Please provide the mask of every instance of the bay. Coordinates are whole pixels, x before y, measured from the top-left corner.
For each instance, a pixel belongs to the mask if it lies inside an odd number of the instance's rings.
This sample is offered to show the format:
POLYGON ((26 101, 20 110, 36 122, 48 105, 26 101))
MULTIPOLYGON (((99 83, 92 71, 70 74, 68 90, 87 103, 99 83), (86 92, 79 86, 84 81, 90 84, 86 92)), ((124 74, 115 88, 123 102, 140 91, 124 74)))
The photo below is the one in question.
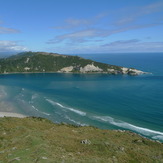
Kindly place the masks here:
POLYGON ((147 72, 151 72, 151 74, 136 76, 97 74, 64 74, 56 73, 22 74, 14 74, 0 75, 0 112, 14 112, 24 114, 28 116, 38 116, 47 118, 57 123, 64 122, 77 125, 90 125, 105 129, 121 129, 130 130, 150 138, 163 141, 163 65, 163 53, 143 53, 135 54, 131 53, 132 54, 91 54, 79 55, 101 62, 140 69, 147 72))

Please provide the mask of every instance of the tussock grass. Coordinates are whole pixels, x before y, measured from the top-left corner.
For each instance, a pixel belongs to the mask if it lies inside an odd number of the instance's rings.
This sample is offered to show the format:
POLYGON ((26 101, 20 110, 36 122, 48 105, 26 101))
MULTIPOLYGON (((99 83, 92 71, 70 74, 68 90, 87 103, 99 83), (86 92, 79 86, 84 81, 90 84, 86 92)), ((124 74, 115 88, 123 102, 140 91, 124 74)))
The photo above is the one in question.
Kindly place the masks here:
POLYGON ((46 119, 42 118, 29 117, 20 119, 21 118, 12 118, 6 117, 4 118, 0 118, 0 163, 14 162, 33 163, 31 162, 50 163, 59 162, 70 163, 74 162, 75 163, 113 163, 117 162, 122 163, 129 163, 127 162, 136 163, 148 163, 163 162, 163 144, 161 143, 149 140, 131 132, 126 131, 124 132, 112 130, 103 130, 93 127, 77 127, 72 125, 62 124, 55 124, 50 121, 46 119), (82 144, 81 141, 83 140, 88 140, 92 143, 88 144, 82 144))

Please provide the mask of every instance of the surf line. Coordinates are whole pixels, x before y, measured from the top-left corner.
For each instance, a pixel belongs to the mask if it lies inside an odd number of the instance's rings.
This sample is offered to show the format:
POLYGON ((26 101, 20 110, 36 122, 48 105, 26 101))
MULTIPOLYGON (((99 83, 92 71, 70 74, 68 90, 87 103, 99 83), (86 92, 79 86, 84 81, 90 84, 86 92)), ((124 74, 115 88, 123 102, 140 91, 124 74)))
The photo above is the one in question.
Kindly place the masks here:
POLYGON ((161 140, 163 140, 163 133, 159 131, 152 130, 147 128, 139 127, 123 121, 117 120, 116 120, 113 118, 109 116, 92 116, 89 118, 103 122, 107 122, 113 125, 127 129, 134 131, 135 131, 144 135, 153 137, 153 138, 157 136, 160 137, 161 140))
POLYGON ((62 108, 73 112, 78 114, 82 116, 86 116, 86 112, 80 111, 76 109, 64 106, 61 104, 52 100, 46 98, 46 102, 47 100, 51 105, 56 106, 56 105, 62 108))

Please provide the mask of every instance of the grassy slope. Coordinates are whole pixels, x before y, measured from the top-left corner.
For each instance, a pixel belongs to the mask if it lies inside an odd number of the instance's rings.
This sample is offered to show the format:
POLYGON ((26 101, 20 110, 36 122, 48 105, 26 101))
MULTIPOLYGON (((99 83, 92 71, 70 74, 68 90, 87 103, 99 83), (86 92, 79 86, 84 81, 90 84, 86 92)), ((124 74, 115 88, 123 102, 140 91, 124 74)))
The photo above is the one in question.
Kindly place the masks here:
POLYGON ((48 120, 40 118, 25 118, 21 119, 17 118, 10 118, 6 117, 4 118, 0 118, 0 163, 13 162, 21 162, 25 163, 36 162, 43 162, 47 163, 62 162, 66 163, 73 162, 93 163, 97 162, 104 163, 118 162, 122 163, 129 162, 134 163, 143 162, 147 163, 154 162, 163 162, 163 144, 157 142, 151 141, 141 137, 136 134, 129 132, 124 132, 108 130, 103 130, 92 127, 77 127, 70 125, 64 125, 66 124, 58 125, 53 123, 48 120), (82 144, 81 141, 85 139, 90 140, 92 144, 82 144))

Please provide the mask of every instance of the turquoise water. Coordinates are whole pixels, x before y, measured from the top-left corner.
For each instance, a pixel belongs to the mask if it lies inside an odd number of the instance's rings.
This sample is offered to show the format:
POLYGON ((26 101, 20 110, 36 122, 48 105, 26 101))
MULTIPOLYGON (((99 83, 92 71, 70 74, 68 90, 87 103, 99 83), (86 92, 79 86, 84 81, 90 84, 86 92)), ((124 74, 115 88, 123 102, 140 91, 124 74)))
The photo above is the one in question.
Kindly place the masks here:
POLYGON ((130 67, 134 67, 152 73, 152 74, 137 76, 114 75, 100 74, 60 74, 56 73, 38 74, 20 74, 0 75, 0 111, 16 112, 31 116, 39 116, 47 118, 57 123, 64 122, 79 125, 91 125, 106 129, 120 129, 131 130, 144 136, 163 141, 163 64, 163 53, 149 54, 103 54, 93 55, 89 54, 84 56, 95 60, 107 63, 130 67))

